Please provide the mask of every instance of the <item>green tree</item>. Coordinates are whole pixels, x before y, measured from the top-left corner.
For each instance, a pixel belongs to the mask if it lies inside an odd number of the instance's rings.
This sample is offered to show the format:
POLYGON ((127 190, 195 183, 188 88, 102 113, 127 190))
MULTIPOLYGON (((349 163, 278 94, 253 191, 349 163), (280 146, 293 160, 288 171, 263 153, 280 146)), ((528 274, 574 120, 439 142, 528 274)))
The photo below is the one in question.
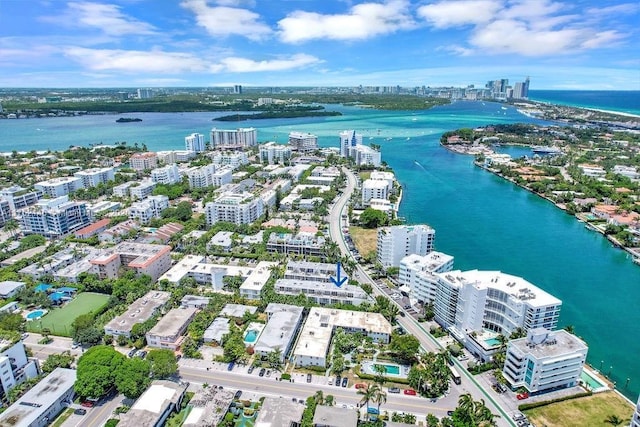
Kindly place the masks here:
POLYGON ((371 229, 376 228, 382 226, 386 224, 388 220, 387 214, 382 211, 370 208, 366 208, 360 216, 360 221, 361 225, 365 228, 371 229))
POLYGON ((246 350, 241 332, 235 329, 230 332, 224 336, 223 341, 224 361, 229 362, 236 361, 242 359, 246 354, 246 350))
POLYGON ((75 356, 71 355, 69 351, 64 352, 59 354, 50 354, 45 361, 42 366, 42 372, 46 374, 50 373, 58 367, 66 368, 70 368, 75 359, 75 356))
POLYGON ((161 379, 169 377, 177 373, 178 367, 176 358, 173 352, 167 349, 153 349, 155 350, 150 350, 147 356, 147 360, 150 364, 151 373, 154 378, 161 379))
POLYGON ((77 366, 77 378, 74 387, 77 394, 83 397, 87 397, 98 398, 104 396, 113 386, 115 382, 115 376, 125 359, 123 355, 110 346, 96 346, 91 348, 80 357, 77 366))
POLYGON ((405 363, 410 363, 416 360, 416 356, 418 353, 420 346, 419 340, 411 335, 403 335, 393 334, 389 348, 395 355, 398 360, 405 363))
POLYGON ((151 363, 148 361, 137 357, 124 360, 124 361, 118 369, 115 376, 115 384, 118 391, 126 396, 127 398, 134 399, 140 396, 146 389, 150 383, 151 379, 150 380, 151 363))

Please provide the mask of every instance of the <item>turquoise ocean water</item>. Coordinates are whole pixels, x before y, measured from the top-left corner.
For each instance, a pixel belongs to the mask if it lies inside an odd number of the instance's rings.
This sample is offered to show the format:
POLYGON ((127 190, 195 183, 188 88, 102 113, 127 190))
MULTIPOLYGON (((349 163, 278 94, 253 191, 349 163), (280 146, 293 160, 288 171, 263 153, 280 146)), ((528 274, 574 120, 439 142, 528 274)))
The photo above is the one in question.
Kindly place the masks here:
POLYGON ((586 230, 582 224, 542 199, 474 166, 471 157, 452 154, 438 145, 441 132, 461 127, 471 127, 494 123, 533 122, 512 108, 489 102, 459 102, 423 112, 389 112, 330 106, 345 113, 342 117, 269 120, 242 122, 236 125, 211 121, 213 113, 140 113, 127 116, 143 118, 143 122, 115 124, 116 116, 88 116, 72 118, 12 120, 0 120, 0 151, 64 149, 71 145, 110 144, 119 141, 146 143, 150 150, 181 149, 186 135, 196 131, 207 135, 213 126, 223 128, 256 126, 260 141, 274 140, 285 142, 290 131, 306 131, 318 134, 321 146, 337 146, 337 133, 343 130, 354 129, 364 134, 364 142, 381 144, 383 158, 395 171, 405 191, 400 213, 410 223, 428 223, 436 229, 436 249, 455 256, 455 268, 498 270, 523 277, 563 300, 560 325, 571 325, 589 344, 588 362, 612 377, 625 395, 635 401, 640 391, 640 342, 638 338, 640 288, 640 268, 633 264, 625 252, 614 248, 600 235, 586 230))

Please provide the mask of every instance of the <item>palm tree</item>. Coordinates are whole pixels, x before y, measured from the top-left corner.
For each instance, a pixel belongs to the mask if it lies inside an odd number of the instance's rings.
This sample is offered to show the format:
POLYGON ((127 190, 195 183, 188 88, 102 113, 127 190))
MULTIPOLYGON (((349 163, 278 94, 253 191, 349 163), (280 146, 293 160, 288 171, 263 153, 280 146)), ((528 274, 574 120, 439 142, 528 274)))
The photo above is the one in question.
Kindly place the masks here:
MULTIPOLYGON (((375 398, 379 386, 375 385, 372 385, 372 386, 365 388, 358 389, 357 394, 361 395, 362 396, 361 401, 360 401, 362 405, 360 406, 364 406, 368 407, 368 403, 375 398)), ((368 418, 368 410, 367 412, 367 420, 368 418)))
POLYGON ((324 404, 327 406, 333 406, 335 402, 334 396, 332 395, 328 395, 325 397, 324 404))
POLYGON ((320 390, 318 390, 313 397, 317 405, 323 405, 325 401, 325 399, 322 391, 320 390))
POLYGON ((389 305, 386 310, 386 317, 388 318, 389 322, 393 322, 395 318, 400 312, 400 310, 397 305, 393 304, 389 304, 389 305))
POLYGON ((387 394, 380 388, 379 387, 373 400, 377 405, 378 414, 380 414, 380 407, 381 405, 386 403, 387 401, 387 394))
POLYGON ((16 235, 16 231, 20 228, 18 221, 14 219, 10 219, 5 223, 3 227, 4 231, 10 234, 13 239, 16 235))
POLYGON ((620 418, 616 415, 610 415, 603 421, 606 423, 616 426, 623 424, 624 420, 620 418))
POLYGON ((384 365, 378 364, 374 364, 373 366, 373 370, 374 370, 376 374, 374 379, 375 383, 382 387, 386 381, 386 376, 385 378, 386 370, 386 369, 384 365))

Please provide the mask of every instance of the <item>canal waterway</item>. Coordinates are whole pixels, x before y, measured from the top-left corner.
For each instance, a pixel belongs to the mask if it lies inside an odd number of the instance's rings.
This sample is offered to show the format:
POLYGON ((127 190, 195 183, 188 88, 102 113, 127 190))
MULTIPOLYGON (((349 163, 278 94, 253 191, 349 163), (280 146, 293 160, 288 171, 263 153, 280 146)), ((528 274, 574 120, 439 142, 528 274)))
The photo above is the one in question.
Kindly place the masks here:
POLYGON ((613 248, 607 240, 548 202, 494 175, 474 166, 472 157, 451 153, 439 145, 439 138, 443 131, 489 124, 536 121, 520 114, 513 108, 487 102, 459 102, 421 112, 379 111, 329 105, 328 110, 341 110, 345 115, 336 117, 245 121, 237 123, 212 122, 215 113, 145 113, 67 118, 0 120, 0 151, 63 150, 71 145, 110 144, 119 141, 146 144, 150 150, 184 149, 184 136, 197 131, 208 136, 210 128, 257 127, 259 141, 285 142, 290 131, 310 132, 318 135, 321 146, 337 146, 339 131, 354 129, 364 135, 364 142, 382 145, 382 158, 394 169, 405 191, 399 215, 411 223, 426 223, 436 228, 436 249, 455 256, 455 269, 497 270, 523 277, 561 299, 563 303, 560 319, 560 326, 573 325, 577 334, 589 344, 588 363, 611 377, 626 396, 635 401, 640 391, 640 343, 638 337, 640 289, 640 267, 634 265, 624 251, 613 248), (119 116, 143 118, 142 122, 114 123, 119 116))

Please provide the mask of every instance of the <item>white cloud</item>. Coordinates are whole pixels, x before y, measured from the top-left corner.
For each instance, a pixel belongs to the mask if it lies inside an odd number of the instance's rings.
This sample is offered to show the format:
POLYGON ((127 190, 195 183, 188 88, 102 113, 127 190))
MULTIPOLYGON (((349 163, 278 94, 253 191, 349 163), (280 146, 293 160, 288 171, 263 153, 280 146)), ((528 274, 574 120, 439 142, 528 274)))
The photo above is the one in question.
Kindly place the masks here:
POLYGON ((409 3, 404 0, 393 0, 383 3, 362 3, 352 7, 348 13, 344 14, 325 15, 314 12, 297 11, 293 12, 278 22, 281 41, 288 43, 298 43, 316 39, 351 40, 361 40, 370 38, 378 35, 391 33, 400 30, 405 30, 415 28, 415 23, 409 11, 409 3))
POLYGON ((119 36, 132 34, 143 35, 151 35, 157 32, 155 27, 147 23, 138 20, 122 13, 119 6, 115 5, 86 2, 69 2, 63 16, 49 17, 41 17, 40 20, 53 23, 72 26, 95 28, 100 30, 106 34, 119 36))
POLYGON ((471 24, 476 24, 488 22, 498 13, 502 6, 502 2, 498 0, 469 0, 457 1, 446 0, 418 7, 417 14, 436 28, 446 28, 471 24))
POLYGON ((188 72, 206 71, 206 64, 200 59, 190 54, 155 51, 136 51, 100 49, 90 49, 78 47, 71 47, 64 50, 64 55, 81 64, 87 69, 95 71, 118 71, 128 73, 151 73, 174 74, 188 72))
POLYGON ((635 13, 640 10, 640 4, 636 3, 625 3, 617 5, 598 8, 591 8, 587 9, 586 13, 590 15, 594 15, 615 14, 613 15, 622 14, 626 14, 635 13))
MULTIPOLYGON (((180 5, 196 14, 196 21, 198 25, 206 29, 209 34, 216 36, 238 35, 246 37, 252 40, 259 40, 269 35, 272 31, 270 27, 260 21, 260 17, 258 14, 246 9, 223 6, 210 7, 205 0, 184 0, 180 5)), ((221 3, 228 4, 237 2, 231 2, 225 1, 221 3)))
POLYGON ((322 62, 322 61, 313 56, 305 54, 298 54, 285 59, 279 59, 263 61, 255 61, 251 59, 235 57, 224 58, 219 65, 212 67, 215 70, 240 73, 249 72, 281 71, 301 68, 322 62))
POLYGON ((447 45, 449 46, 444 46, 437 49, 435 50, 443 51, 447 51, 455 54, 459 56, 469 56, 473 54, 474 53, 473 49, 471 49, 458 45, 447 45))

